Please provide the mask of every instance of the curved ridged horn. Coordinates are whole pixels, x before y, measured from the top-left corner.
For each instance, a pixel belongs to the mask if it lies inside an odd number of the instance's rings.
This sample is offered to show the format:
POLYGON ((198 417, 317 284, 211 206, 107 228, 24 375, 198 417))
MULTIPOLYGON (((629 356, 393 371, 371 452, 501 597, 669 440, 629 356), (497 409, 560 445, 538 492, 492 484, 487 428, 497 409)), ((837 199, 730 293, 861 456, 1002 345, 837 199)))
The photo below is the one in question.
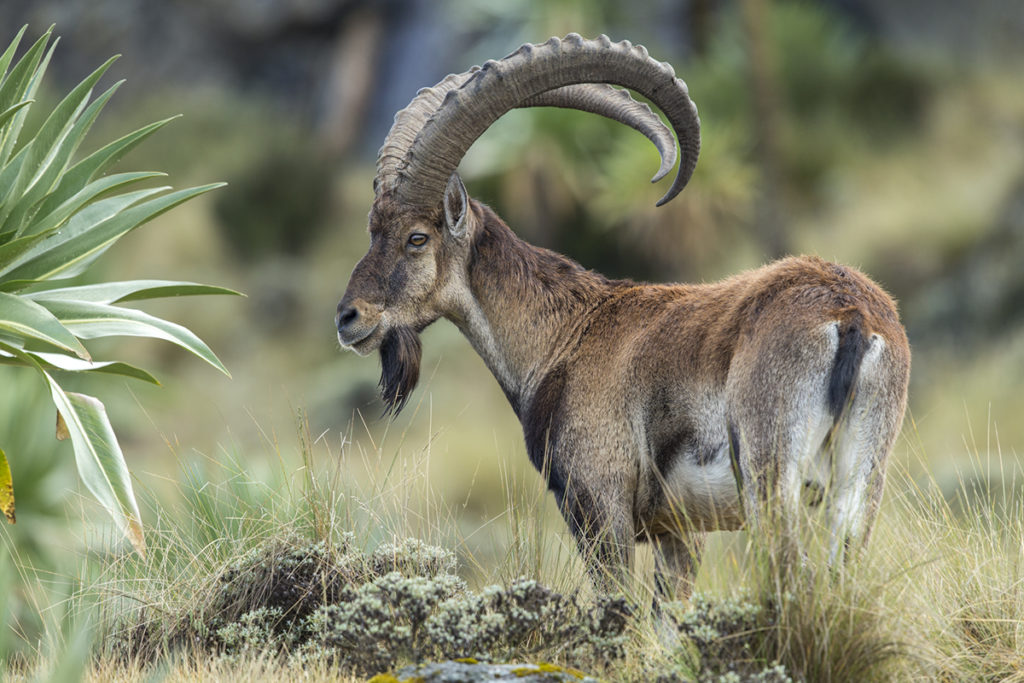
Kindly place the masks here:
MULTIPOLYGON (((651 182, 656 182, 665 176, 676 163, 676 146, 671 131, 647 105, 633 99, 628 92, 603 84, 588 83, 559 87, 529 98, 518 104, 516 108, 548 106, 580 110, 601 115, 629 126, 646 136, 656 146, 662 163, 651 182)), ((461 86, 481 68, 474 67, 469 71, 459 74, 451 74, 431 88, 421 89, 410 105, 396 114, 394 123, 378 155, 374 188, 378 193, 394 188, 398 180, 398 170, 403 167, 408 150, 428 119, 438 109, 448 91, 461 86)))
POLYGON ((647 137, 658 150, 661 160, 660 167, 650 182, 656 182, 666 176, 675 164, 677 156, 675 140, 670 130, 647 105, 632 98, 628 91, 601 84, 589 83, 559 87, 524 100, 518 107, 548 106, 580 110, 601 115, 632 127, 647 137))
POLYGON ((461 86, 481 68, 476 66, 466 72, 457 74, 450 74, 434 86, 420 89, 409 105, 395 114, 392 126, 382 146, 379 150, 376 163, 376 174, 373 185, 377 195, 393 189, 397 185, 400 171, 406 164, 406 157, 412 145, 430 116, 436 111, 449 91, 461 86))
POLYGON ((396 116, 396 123, 378 158, 378 168, 389 172, 387 176, 377 175, 384 189, 394 189, 399 201, 406 205, 431 209, 439 204, 445 187, 469 146, 496 120, 508 111, 543 93, 575 84, 613 83, 642 93, 664 112, 677 136, 682 154, 682 160, 673 185, 658 202, 659 206, 676 196, 692 175, 699 152, 699 117, 682 80, 676 78, 671 66, 651 59, 645 48, 627 42, 613 43, 604 35, 594 40, 586 40, 576 34, 570 34, 563 40, 553 38, 541 45, 526 44, 500 61, 489 61, 478 69, 446 79, 421 102, 415 101, 396 116), (415 134, 409 125, 394 135, 400 116, 408 122, 422 121, 422 127, 415 134))

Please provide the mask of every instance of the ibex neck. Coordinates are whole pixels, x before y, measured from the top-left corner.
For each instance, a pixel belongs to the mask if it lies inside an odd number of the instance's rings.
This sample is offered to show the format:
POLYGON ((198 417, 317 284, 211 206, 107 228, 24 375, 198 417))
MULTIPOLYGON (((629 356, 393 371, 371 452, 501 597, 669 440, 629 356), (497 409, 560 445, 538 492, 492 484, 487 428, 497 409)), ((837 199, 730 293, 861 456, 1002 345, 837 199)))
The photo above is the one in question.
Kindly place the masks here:
POLYGON ((471 300, 452 318, 490 368, 517 413, 529 400, 537 384, 570 344, 581 334, 586 315, 610 295, 614 283, 559 254, 529 244, 520 239, 488 207, 472 202, 480 221, 480 228, 475 236, 468 271, 471 300))

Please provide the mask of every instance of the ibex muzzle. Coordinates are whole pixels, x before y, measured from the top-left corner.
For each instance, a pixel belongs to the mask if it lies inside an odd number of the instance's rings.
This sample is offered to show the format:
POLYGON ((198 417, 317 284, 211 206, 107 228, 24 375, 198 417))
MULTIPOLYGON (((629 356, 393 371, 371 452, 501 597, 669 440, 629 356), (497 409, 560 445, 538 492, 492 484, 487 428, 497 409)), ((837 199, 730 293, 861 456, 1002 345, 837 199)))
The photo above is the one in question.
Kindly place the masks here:
POLYGON ((674 198, 690 178, 699 152, 699 120, 684 83, 640 46, 572 35, 521 49, 421 91, 399 114, 378 156, 374 203, 369 218, 370 249, 355 268, 336 318, 340 343, 362 354, 381 350, 383 398, 392 410, 400 410, 415 386, 420 369, 419 331, 442 316, 457 325, 492 371, 522 423, 529 457, 545 478, 596 578, 603 586, 629 568, 636 540, 655 541, 659 587, 668 592, 688 592, 706 531, 761 524, 766 515, 794 525, 806 484, 824 492, 834 560, 852 543, 866 542, 880 501, 887 459, 903 419, 909 374, 910 350, 891 297, 858 271, 811 257, 789 258, 711 285, 649 285, 609 280, 556 253, 523 243, 491 209, 470 198, 455 170, 471 143, 509 109, 526 106, 561 106, 597 113, 632 126, 654 142, 663 160, 655 181, 676 165, 676 137, 682 154, 676 178, 659 205, 674 198), (609 83, 637 90, 665 113, 672 131, 649 109, 609 83))

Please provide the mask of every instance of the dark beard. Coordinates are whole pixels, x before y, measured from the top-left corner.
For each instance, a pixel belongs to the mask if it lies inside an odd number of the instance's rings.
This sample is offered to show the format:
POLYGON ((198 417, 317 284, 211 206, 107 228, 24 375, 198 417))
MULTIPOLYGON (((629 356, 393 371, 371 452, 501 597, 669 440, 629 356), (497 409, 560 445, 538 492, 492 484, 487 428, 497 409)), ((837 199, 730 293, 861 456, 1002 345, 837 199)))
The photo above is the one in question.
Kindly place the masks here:
POLYGON ((384 415, 397 415, 404 407, 410 395, 417 385, 420 369, 422 348, 418 334, 412 327, 394 327, 387 333, 380 347, 381 364, 382 368, 379 386, 385 406, 384 415))

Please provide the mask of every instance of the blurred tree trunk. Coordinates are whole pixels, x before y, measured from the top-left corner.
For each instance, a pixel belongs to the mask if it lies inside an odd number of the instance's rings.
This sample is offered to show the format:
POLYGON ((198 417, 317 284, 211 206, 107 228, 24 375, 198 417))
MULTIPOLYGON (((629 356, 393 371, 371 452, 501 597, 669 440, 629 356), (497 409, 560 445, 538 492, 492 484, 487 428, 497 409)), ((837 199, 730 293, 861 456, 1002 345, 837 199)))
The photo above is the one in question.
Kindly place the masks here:
POLYGON ((355 13, 344 23, 335 41, 324 97, 324 108, 318 133, 328 154, 335 158, 343 157, 349 150, 364 127, 364 120, 369 106, 378 68, 378 54, 384 27, 383 17, 380 12, 368 8, 355 13))
POLYGON ((779 100, 779 87, 776 62, 768 24, 769 0, 740 0, 748 49, 748 75, 752 97, 753 128, 755 144, 755 154, 759 177, 758 190, 754 213, 755 227, 759 241, 768 256, 774 259, 790 253, 790 245, 783 217, 784 202, 779 147, 780 126, 782 113, 779 100))
POLYGON ((714 0, 691 0, 688 9, 688 16, 694 53, 700 57, 705 56, 709 47, 713 28, 712 23, 714 6, 714 0))

